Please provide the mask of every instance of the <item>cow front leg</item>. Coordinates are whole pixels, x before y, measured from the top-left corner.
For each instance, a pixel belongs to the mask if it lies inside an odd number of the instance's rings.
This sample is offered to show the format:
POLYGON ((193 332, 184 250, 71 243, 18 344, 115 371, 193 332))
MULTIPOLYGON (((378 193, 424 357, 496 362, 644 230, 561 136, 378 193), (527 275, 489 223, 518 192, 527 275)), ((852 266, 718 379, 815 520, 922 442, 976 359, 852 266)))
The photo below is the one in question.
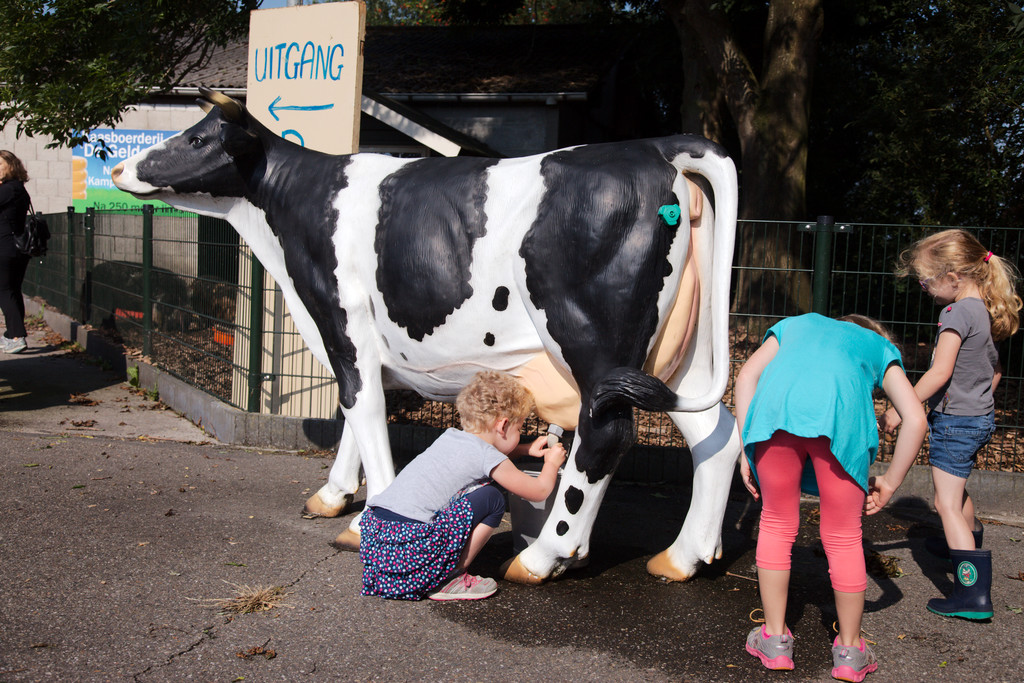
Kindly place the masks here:
MULTIPOLYGON (((395 479, 395 473, 386 426, 386 412, 383 389, 379 385, 365 389, 357 395, 354 405, 350 408, 343 408, 345 423, 343 438, 351 431, 356 450, 361 456, 361 460, 366 479, 366 500, 370 499, 385 489, 395 479)), ((352 521, 347 529, 337 536, 333 544, 337 547, 348 550, 357 550, 359 546, 359 524, 361 517, 361 512, 352 521)))
POLYGON ((686 439, 692 453, 694 473, 690 506, 680 533, 671 546, 648 561, 647 568, 649 573, 669 581, 684 581, 692 577, 701 563, 708 563, 721 557, 721 530, 735 467, 741 448, 741 444, 734 416, 722 403, 706 411, 693 413, 670 413, 671 418, 686 439))
POLYGON ((342 514, 351 503, 360 483, 359 475, 360 463, 359 453, 353 432, 344 425, 337 455, 328 475, 328 481, 306 501, 303 510, 303 515, 309 517, 336 517, 342 514))

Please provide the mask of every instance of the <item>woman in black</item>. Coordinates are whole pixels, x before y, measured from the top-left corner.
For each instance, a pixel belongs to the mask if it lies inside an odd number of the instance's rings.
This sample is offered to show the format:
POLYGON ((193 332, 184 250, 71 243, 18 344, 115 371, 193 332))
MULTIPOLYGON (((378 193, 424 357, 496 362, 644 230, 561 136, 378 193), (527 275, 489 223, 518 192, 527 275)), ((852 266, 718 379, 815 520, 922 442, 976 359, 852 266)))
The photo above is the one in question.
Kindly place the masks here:
POLYGON ((19 353, 27 348, 27 332, 24 324, 25 310, 21 287, 30 258, 15 247, 14 234, 23 232, 29 205, 29 196, 23 184, 29 179, 23 163, 10 151, 0 149, 0 306, 6 325, 6 331, 0 339, 0 350, 9 353, 19 353))

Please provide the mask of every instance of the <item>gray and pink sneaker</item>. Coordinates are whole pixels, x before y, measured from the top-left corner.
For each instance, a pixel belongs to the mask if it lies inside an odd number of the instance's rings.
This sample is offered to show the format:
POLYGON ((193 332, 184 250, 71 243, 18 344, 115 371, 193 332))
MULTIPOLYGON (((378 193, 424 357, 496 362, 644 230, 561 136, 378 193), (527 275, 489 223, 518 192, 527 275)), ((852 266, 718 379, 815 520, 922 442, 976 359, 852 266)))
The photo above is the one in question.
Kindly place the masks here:
POLYGON ((471 575, 467 573, 461 573, 450 580, 434 591, 428 594, 429 599, 437 601, 468 600, 477 600, 489 597, 498 590, 496 582, 492 579, 471 575))
POLYGON ((860 639, 859 647, 840 645, 837 635, 832 648, 834 666, 831 673, 832 677, 836 679, 853 683, 859 683, 864 680, 867 674, 876 671, 878 667, 877 661, 871 649, 864 640, 860 639))
POLYGON ((747 638, 746 645, 747 652, 761 660, 764 667, 773 670, 791 670, 795 668, 793 660, 793 635, 787 628, 785 634, 775 635, 769 635, 764 625, 752 629, 747 638))

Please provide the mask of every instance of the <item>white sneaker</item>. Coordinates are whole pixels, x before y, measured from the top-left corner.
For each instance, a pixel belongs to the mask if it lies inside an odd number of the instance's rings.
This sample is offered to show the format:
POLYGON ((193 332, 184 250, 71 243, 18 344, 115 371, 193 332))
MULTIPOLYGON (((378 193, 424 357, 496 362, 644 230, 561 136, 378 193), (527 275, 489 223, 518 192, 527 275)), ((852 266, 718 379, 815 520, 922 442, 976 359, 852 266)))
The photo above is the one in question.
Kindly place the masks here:
POLYGON ((427 596, 431 600, 441 601, 458 600, 476 600, 486 598, 494 594, 497 590, 497 584, 493 579, 474 576, 467 573, 463 573, 455 577, 427 596))
POLYGON ((5 336, 0 336, 0 347, 5 353, 12 354, 22 353, 27 347, 27 341, 25 337, 9 338, 5 336))

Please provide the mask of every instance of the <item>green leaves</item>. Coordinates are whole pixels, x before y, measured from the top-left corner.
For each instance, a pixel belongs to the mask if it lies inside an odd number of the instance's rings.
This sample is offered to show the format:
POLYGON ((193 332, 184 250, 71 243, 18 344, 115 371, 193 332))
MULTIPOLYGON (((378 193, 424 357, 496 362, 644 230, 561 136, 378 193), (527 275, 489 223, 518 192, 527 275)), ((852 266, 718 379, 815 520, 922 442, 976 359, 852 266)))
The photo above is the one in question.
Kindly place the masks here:
POLYGON ((910 0, 894 0, 885 7, 872 7, 872 0, 829 4, 831 34, 824 37, 816 85, 810 165, 816 169, 810 190, 834 211, 852 220, 952 225, 1014 225, 1024 218, 1021 196, 1024 185, 1024 49, 1013 37, 1015 8, 1004 0, 939 0, 924 4, 910 0))
POLYGON ((0 126, 16 121, 18 135, 52 136, 51 147, 72 146, 85 139, 83 133, 94 127, 115 127, 126 107, 141 101, 154 89, 167 90, 208 59, 211 49, 247 32, 249 10, 257 8, 260 0, 134 0, 128 3, 91 0, 0 0, 0 15, 5 17, 4 31, 0 33, 0 126))

